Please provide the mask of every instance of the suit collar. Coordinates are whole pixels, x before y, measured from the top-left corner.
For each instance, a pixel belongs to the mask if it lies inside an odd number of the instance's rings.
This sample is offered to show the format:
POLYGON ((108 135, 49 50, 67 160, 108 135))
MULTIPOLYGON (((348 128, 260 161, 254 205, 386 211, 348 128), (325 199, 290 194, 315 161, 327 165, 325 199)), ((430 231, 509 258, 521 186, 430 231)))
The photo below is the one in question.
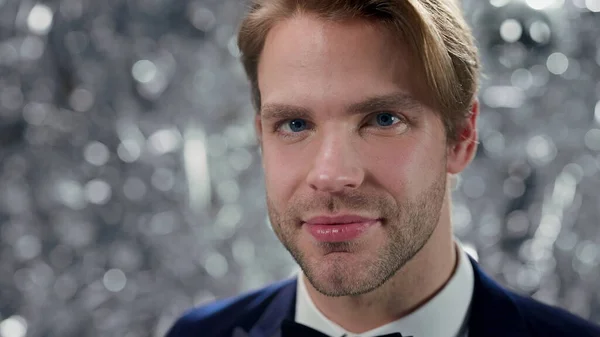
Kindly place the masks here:
MULTIPOLYGON (((517 306, 508 292, 485 274, 474 259, 469 257, 474 273, 474 288, 468 324, 470 337, 504 337, 508 336, 515 337, 527 337, 527 327, 517 306)), ((296 284, 296 278, 292 278, 281 283, 279 291, 272 301, 248 334, 249 337, 275 337, 279 335, 279 329, 284 319, 294 320, 295 312, 296 284)))
POLYGON ((488 276, 484 272, 476 261, 470 257, 473 266, 475 279, 475 284, 469 321, 469 336, 477 337, 481 336, 492 337, 524 337, 529 335, 526 324, 517 306, 509 292, 498 284, 488 276))
POLYGON ((295 277, 283 282, 279 291, 270 304, 249 332, 249 337, 275 337, 279 335, 279 330, 282 324, 285 319, 294 320, 295 312, 296 284, 297 281, 295 277))

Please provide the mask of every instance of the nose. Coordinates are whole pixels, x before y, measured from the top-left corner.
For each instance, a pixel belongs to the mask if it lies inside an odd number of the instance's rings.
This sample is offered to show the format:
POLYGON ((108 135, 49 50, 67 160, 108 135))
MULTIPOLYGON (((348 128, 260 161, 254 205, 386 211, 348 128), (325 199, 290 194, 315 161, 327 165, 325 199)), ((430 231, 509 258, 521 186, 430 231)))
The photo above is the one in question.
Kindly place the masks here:
POLYGON ((322 140, 319 144, 314 157, 311 169, 306 178, 307 183, 313 190, 322 192, 335 193, 343 192, 345 190, 358 188, 363 182, 365 175, 364 170, 360 163, 360 159, 357 153, 348 139, 341 137, 331 135, 322 140))

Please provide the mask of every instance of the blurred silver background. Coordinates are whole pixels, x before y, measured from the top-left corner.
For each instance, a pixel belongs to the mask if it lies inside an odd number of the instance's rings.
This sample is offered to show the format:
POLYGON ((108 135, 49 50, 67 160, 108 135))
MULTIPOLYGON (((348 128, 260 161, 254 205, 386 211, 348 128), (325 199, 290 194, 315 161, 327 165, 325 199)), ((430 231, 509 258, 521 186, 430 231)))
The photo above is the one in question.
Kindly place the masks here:
MULTIPOLYGON (((37 1, 0 0, 0 337, 49 336, 162 336, 184 309, 258 287, 290 275, 297 268, 270 230, 266 216, 261 166, 251 121, 254 114, 244 73, 237 59, 236 28, 246 6, 242 0, 59 0, 37 1)), ((465 0, 463 5, 481 48, 485 71, 481 93, 480 149, 473 164, 462 174, 455 189, 454 222, 456 235, 494 278, 510 288, 600 323, 600 0, 465 0)))

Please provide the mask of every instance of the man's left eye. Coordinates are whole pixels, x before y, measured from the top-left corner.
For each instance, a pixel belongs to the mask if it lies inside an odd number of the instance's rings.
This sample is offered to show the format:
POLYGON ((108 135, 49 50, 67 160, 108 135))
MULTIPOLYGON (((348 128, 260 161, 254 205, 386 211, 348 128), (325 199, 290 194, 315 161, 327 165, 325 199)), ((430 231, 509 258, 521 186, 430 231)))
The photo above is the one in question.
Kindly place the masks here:
POLYGON ((388 127, 398 123, 399 122, 401 122, 401 119, 392 113, 385 112, 383 113, 378 113, 373 116, 369 122, 369 124, 382 127, 388 127))

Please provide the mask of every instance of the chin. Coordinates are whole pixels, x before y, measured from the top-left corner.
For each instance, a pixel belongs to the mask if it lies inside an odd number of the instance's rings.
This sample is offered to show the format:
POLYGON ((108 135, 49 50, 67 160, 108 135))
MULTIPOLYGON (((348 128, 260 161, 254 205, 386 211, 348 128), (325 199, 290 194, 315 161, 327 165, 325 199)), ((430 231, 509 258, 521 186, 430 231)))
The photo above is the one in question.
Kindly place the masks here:
POLYGON ((377 288, 378 284, 372 277, 372 276, 365 278, 350 274, 339 274, 326 273, 326 274, 317 276, 314 280, 309 279, 314 288, 321 293, 327 296, 335 297, 348 296, 354 296, 367 293, 377 288))
POLYGON ((335 252, 330 252, 311 261, 302 266, 303 271, 315 289, 325 295, 334 297, 341 296, 347 296, 363 294, 371 291, 382 283, 379 276, 369 266, 373 265, 374 261, 367 261, 356 255, 361 253, 335 252))

